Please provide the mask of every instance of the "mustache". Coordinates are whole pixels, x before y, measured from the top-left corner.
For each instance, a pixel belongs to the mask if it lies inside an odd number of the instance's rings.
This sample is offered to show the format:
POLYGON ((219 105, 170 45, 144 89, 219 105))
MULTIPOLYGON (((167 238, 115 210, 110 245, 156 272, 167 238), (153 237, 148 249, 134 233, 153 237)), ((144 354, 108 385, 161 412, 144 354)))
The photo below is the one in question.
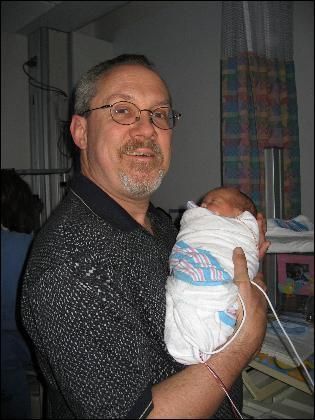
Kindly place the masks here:
POLYGON ((160 147, 156 142, 151 139, 146 139, 142 140, 136 139, 135 140, 131 140, 120 148, 121 153, 132 152, 139 148, 148 148, 152 150, 156 155, 162 155, 162 152, 160 147))

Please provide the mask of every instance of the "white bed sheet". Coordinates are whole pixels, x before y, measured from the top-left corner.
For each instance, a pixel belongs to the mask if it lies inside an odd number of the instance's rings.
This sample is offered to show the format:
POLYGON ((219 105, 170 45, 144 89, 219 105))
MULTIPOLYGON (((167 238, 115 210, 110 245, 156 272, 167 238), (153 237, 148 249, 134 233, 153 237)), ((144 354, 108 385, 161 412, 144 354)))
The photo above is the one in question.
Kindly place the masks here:
POLYGON ((276 222, 277 219, 267 219, 267 228, 266 237, 271 243, 267 253, 314 253, 314 225, 306 216, 300 215, 295 218, 290 220, 300 223, 309 230, 300 231, 296 231, 278 226, 276 222))

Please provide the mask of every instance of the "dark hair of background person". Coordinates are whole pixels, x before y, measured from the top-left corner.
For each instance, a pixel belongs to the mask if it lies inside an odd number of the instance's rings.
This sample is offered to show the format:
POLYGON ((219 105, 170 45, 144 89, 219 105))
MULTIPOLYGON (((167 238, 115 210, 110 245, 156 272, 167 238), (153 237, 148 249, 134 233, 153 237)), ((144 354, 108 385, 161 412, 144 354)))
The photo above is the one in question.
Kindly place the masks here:
POLYGON ((29 186, 17 173, 14 169, 1 169, 1 222, 2 226, 12 231, 23 233, 30 233, 34 231, 38 228, 39 215, 42 205, 39 199, 33 195, 29 186))

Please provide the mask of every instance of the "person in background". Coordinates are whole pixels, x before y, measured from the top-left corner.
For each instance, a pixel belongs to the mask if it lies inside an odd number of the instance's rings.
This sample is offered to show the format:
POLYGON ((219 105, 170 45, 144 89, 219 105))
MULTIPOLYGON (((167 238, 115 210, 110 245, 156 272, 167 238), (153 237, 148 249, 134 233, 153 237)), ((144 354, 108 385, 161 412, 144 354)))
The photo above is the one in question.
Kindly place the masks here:
POLYGON ((230 345, 228 339, 235 331, 236 317, 239 306, 239 297, 238 288, 233 281, 234 276, 233 251, 236 247, 241 247, 246 255, 248 274, 251 280, 256 276, 259 266, 259 229, 257 221, 257 210, 252 200, 236 188, 224 187, 219 187, 210 191, 204 196, 200 207, 190 200, 187 204, 187 209, 181 218, 180 229, 170 257, 170 275, 167 280, 166 287, 166 305, 165 340, 169 353, 179 362, 185 364, 199 363, 208 359, 214 353, 222 350, 224 345, 230 345))
POLYGON ((1 169, 1 176, 1 419, 31 418, 31 405, 30 392, 25 369, 32 368, 31 354, 24 338, 20 331, 17 307, 17 296, 24 267, 37 223, 38 209, 34 197, 28 184, 13 170, 1 169))
MULTIPOLYGON (((212 416, 226 418, 233 416, 229 402, 216 380, 202 363, 187 367, 177 362, 168 354, 164 341, 164 329, 166 302, 165 286, 169 271, 168 261, 177 233, 170 218, 150 204, 150 196, 160 185, 170 165, 172 132, 180 116, 173 108, 170 92, 153 65, 142 55, 124 54, 97 65, 84 74, 76 87, 74 109, 70 128, 74 142, 80 150, 81 172, 74 177, 66 196, 36 237, 23 281, 22 298, 22 317, 24 326, 36 350, 37 359, 45 380, 49 418, 195 418, 206 418, 212 416)), ((211 367, 221 379, 238 405, 242 403, 242 383, 240 379, 242 370, 260 349, 266 328, 266 304, 260 293, 249 282, 244 254, 239 249, 234 253, 235 277, 248 310, 248 316, 241 332, 235 341, 226 351, 211 358, 211 367)), ((264 238, 264 222, 260 217, 261 235, 260 250, 263 255, 268 245, 264 238)), ((261 275, 254 280, 262 284, 261 275)))

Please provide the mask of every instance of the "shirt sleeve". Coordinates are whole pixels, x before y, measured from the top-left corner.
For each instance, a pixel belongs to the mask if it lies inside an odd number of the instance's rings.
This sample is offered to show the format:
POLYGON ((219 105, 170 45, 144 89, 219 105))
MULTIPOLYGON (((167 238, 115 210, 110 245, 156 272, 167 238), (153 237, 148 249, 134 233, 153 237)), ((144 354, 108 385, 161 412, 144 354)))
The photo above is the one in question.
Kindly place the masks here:
POLYGON ((144 392, 140 397, 125 418, 130 419, 145 419, 152 410, 153 408, 152 394, 151 389, 151 384, 144 392))
POLYGON ((100 272, 99 265, 88 259, 68 261, 47 271, 39 278, 35 279, 35 275, 27 274, 25 280, 22 303, 22 314, 26 328, 32 339, 39 354, 40 366, 48 380, 50 389, 58 389, 70 410, 76 418, 145 418, 152 409, 150 347, 143 330, 141 319, 131 303, 117 286, 119 279, 107 272, 100 272))

